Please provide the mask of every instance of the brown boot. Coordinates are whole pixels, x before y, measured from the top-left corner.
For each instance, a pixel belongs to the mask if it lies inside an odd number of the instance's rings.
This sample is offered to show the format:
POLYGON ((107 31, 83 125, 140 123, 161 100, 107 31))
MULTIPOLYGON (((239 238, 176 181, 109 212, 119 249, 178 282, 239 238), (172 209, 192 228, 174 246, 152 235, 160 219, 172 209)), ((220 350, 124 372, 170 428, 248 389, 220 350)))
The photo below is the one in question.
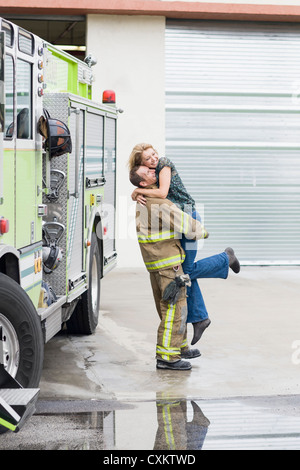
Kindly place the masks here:
POLYGON ((195 323, 193 323, 194 332, 194 335, 191 343, 192 345, 199 341, 205 329, 209 326, 211 322, 210 319, 206 319, 195 323))
POLYGON ((240 269, 240 264, 236 256, 235 255, 234 250, 231 248, 229 247, 225 249, 226 254, 228 255, 229 261, 229 266, 235 273, 239 273, 240 269))

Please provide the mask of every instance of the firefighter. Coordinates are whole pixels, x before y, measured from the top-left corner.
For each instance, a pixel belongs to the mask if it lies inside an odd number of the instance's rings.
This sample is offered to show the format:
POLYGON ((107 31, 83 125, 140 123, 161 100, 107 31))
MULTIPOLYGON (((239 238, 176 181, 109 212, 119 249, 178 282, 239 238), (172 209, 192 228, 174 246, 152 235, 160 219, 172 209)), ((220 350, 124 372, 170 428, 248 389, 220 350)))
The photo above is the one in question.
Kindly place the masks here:
MULTIPOLYGON (((139 244, 145 265, 150 274, 150 279, 156 306, 160 319, 157 337, 156 356, 158 369, 191 370, 191 364, 181 358, 188 359, 200 356, 200 352, 196 349, 190 350, 187 343, 187 329, 186 322, 187 316, 186 285, 189 281, 189 277, 183 274, 182 265, 185 255, 180 242, 180 234, 184 232, 188 236, 200 238, 204 238, 207 233, 201 224, 187 214, 181 211, 177 206, 167 199, 155 198, 148 198, 145 207, 137 204, 136 225, 139 244), (173 299, 170 292, 169 300, 163 297, 167 289, 173 282, 175 286, 173 299)), ((147 181, 148 185, 153 185, 156 181, 155 170, 141 166, 130 171, 130 179, 133 185, 138 185, 141 180, 147 181)))
MULTIPOLYGON (((145 205, 137 204, 136 213, 136 227, 140 249, 146 267, 150 274, 150 279, 157 310, 161 321, 158 329, 156 354, 157 362, 157 368, 164 369, 187 370, 191 369, 191 364, 183 359, 190 359, 200 356, 200 351, 196 349, 189 349, 187 342, 187 329, 186 324, 187 314, 186 287, 191 280, 201 278, 218 278, 227 279, 229 267, 234 270, 239 263, 232 249, 228 248, 223 252, 195 262, 190 276, 183 274, 182 265, 185 258, 185 253, 180 242, 183 233, 188 239, 196 239, 207 238, 208 234, 206 230, 200 222, 181 210, 173 203, 167 199, 148 197, 145 205)), ((131 169, 130 174, 130 180, 133 185, 139 186, 142 180, 149 187, 156 187, 156 179, 155 170, 142 165, 131 169)))

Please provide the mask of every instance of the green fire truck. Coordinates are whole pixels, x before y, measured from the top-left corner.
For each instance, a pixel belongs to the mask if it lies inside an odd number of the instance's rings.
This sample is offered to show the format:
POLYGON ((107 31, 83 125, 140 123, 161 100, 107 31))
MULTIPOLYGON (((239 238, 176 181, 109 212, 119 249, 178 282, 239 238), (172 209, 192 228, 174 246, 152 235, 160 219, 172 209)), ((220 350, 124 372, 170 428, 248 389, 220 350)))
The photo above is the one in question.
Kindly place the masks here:
POLYGON ((44 344, 63 328, 67 328, 70 333, 93 334, 98 324, 101 278, 116 265, 115 231, 116 124, 118 112, 113 91, 105 90, 102 104, 94 102, 92 96, 93 58, 89 56, 81 61, 6 20, 0 18, 0 432, 9 429, 16 432, 34 411, 43 364, 44 344))

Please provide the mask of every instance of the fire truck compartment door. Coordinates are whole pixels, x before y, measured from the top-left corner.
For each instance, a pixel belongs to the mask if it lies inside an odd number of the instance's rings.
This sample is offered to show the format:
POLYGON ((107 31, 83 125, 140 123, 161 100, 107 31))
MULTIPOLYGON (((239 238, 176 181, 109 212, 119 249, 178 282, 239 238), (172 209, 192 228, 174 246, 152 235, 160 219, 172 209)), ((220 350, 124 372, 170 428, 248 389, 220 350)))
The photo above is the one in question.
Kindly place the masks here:
POLYGON ((68 234, 68 251, 67 255, 68 277, 71 280, 77 279, 82 275, 83 267, 83 188, 83 169, 84 147, 84 110, 71 107, 69 127, 72 137, 72 152, 69 161, 69 192, 70 196, 69 203, 68 234))

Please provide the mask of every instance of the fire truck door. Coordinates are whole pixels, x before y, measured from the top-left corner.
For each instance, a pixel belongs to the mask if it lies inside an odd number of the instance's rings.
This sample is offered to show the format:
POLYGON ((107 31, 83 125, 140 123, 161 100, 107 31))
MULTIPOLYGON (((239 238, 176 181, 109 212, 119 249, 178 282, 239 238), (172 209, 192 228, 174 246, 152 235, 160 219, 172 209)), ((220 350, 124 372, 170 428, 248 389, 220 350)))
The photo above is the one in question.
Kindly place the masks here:
POLYGON ((35 242, 37 219, 37 172, 41 163, 37 161, 35 138, 36 136, 33 127, 33 109, 32 86, 32 64, 28 61, 17 58, 16 63, 16 120, 15 124, 16 128, 16 179, 15 183, 16 191, 16 245, 19 247, 27 246, 35 242))
POLYGON ((69 280, 74 282, 80 279, 83 269, 83 187, 83 169, 84 147, 84 110, 75 107, 71 107, 69 126, 72 137, 72 151, 69 162, 69 204, 67 254, 67 258, 68 276, 69 280))

